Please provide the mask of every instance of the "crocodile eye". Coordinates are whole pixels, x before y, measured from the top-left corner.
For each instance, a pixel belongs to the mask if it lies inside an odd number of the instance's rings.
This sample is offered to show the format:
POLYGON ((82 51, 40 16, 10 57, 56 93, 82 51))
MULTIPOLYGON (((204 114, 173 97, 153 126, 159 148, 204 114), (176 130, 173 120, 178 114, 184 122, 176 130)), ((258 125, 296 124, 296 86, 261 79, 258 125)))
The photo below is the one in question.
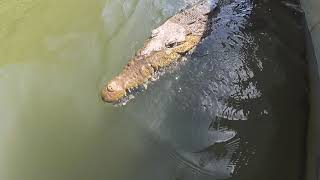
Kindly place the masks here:
POLYGON ((154 29, 151 33, 151 37, 154 37, 158 35, 159 34, 159 30, 158 29, 154 29))
POLYGON ((166 42, 165 45, 167 48, 172 48, 178 43, 174 42, 166 42))

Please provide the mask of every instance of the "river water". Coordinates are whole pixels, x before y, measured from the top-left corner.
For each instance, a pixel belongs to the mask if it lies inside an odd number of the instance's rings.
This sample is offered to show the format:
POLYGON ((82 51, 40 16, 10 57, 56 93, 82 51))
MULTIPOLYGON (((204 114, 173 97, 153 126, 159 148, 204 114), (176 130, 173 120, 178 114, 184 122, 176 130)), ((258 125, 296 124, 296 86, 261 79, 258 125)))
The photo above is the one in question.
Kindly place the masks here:
POLYGON ((139 180, 238 179, 299 179, 303 175, 304 157, 304 135, 308 114, 306 64, 304 58, 304 43, 302 15, 279 2, 268 1, 234 0, 220 1, 216 10, 211 33, 184 62, 178 64, 171 68, 145 91, 140 93, 125 106, 117 107, 102 102, 99 93, 105 82, 117 74, 149 35, 151 30, 191 2, 180 0, 96 0, 0 0, 0 140, 0 180, 44 180, 135 179, 139 180))

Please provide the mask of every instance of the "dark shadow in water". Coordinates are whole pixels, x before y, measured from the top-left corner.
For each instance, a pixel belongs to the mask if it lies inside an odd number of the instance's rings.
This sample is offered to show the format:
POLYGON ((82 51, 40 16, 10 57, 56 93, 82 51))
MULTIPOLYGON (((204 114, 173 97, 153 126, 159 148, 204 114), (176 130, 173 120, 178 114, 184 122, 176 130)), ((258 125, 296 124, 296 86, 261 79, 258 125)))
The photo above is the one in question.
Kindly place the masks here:
POLYGON ((129 111, 136 113, 127 115, 133 120, 140 122, 142 127, 149 133, 146 138, 146 152, 137 166, 135 179, 178 179, 182 180, 195 179, 242 179, 279 180, 288 179, 293 180, 302 178, 304 168, 305 136, 306 123, 308 119, 308 92, 307 67, 305 59, 303 17, 301 13, 292 10, 279 1, 223 0, 218 5, 218 10, 212 18, 212 24, 208 23, 208 28, 211 32, 201 43, 192 55, 188 56, 188 61, 178 65, 174 71, 166 74, 156 82, 145 92, 141 94, 124 108, 129 111))

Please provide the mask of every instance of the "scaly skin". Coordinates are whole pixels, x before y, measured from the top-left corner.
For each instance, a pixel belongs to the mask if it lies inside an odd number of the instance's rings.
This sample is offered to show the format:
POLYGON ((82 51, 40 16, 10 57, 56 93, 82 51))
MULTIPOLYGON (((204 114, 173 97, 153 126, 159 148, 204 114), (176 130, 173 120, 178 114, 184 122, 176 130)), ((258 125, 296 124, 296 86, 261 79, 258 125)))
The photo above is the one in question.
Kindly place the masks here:
POLYGON ((154 76, 156 72, 179 60, 184 55, 197 46, 203 37, 206 30, 210 12, 212 12, 212 8, 206 1, 201 3, 197 4, 190 8, 182 11, 169 19, 162 25, 152 31, 152 35, 146 42, 143 48, 139 50, 136 56, 132 58, 120 74, 113 78, 103 89, 101 93, 102 98, 105 102, 116 103, 126 96, 128 91, 146 83, 154 76))

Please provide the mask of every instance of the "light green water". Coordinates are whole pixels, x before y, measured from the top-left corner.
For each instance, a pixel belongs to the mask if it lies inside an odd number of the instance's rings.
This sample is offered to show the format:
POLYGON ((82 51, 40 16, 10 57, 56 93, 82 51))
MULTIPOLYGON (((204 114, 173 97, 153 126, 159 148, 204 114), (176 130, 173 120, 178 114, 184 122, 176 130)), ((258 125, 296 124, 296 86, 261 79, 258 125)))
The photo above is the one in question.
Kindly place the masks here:
POLYGON ((116 0, 112 1, 100 0, 95 1, 87 0, 0 0, 0 119, 0 153, 0 180, 40 180, 121 179, 128 179, 140 155, 144 154, 144 147, 140 137, 142 134, 134 122, 130 123, 130 119, 123 116, 120 109, 102 103, 99 93, 104 82, 119 71, 148 35, 150 29, 171 13, 177 6, 167 10, 162 9, 164 1, 116 0))

